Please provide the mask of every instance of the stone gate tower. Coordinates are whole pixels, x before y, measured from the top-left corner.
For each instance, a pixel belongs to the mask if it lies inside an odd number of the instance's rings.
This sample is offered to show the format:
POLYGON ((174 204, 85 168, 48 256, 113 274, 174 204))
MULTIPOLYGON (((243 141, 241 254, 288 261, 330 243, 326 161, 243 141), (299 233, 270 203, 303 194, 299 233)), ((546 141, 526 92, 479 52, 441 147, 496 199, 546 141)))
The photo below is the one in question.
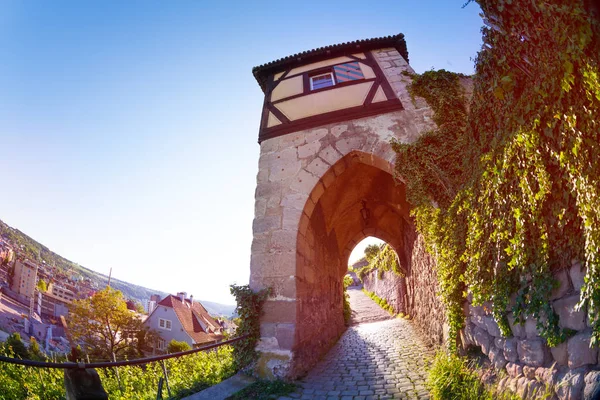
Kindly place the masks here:
POLYGON ((312 366, 331 346, 344 330, 342 281, 347 269, 349 255, 357 243, 370 235, 387 242, 397 251, 402 268, 410 269, 412 244, 415 238, 403 184, 393 178, 394 153, 390 144, 392 139, 407 143, 415 140, 423 132, 433 127, 431 110, 422 99, 411 100, 407 87, 410 78, 403 72, 411 72, 404 35, 399 35, 363 40, 319 48, 290 56, 254 68, 253 73, 265 95, 258 140, 261 148, 257 181, 251 264, 250 287, 255 290, 271 286, 275 294, 265 305, 261 326, 259 373, 265 376, 298 376, 312 366))

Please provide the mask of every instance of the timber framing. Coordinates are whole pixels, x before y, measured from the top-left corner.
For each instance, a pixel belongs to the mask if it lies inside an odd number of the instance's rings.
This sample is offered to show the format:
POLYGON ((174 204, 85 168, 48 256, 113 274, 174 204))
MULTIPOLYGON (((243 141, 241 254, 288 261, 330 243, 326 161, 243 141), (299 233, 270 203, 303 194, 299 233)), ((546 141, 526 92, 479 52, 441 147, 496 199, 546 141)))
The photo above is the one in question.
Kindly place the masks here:
MULTIPOLYGON (((305 57, 301 60, 294 60, 284 63, 280 60, 269 64, 263 69, 259 69, 261 74, 268 70, 269 75, 264 77, 265 87, 265 98, 259 133, 258 142, 297 131, 346 120, 366 117, 393 111, 402 110, 403 107, 370 50, 359 49, 355 46, 346 46, 338 49, 335 53, 331 51, 325 55, 320 53, 317 58, 305 57), (357 106, 337 110, 297 119, 292 119, 282 111, 278 106, 283 103, 299 98, 368 82, 373 82, 362 104, 357 106), (335 66, 345 64, 349 62, 356 62, 368 67, 373 71, 374 77, 338 82, 333 72, 335 66), (287 79, 302 79, 302 91, 288 96, 271 100, 272 93, 277 86, 287 79), (310 76, 331 72, 336 82, 333 86, 310 90, 310 76), (295 73, 292 72, 294 68, 338 57, 343 57, 347 59, 335 64, 295 73), (380 87, 385 96, 385 100, 378 99, 374 104, 373 102, 380 87), (280 122, 269 127, 270 115, 280 122), (354 56, 359 53, 364 54, 364 58, 354 56), (282 76, 275 80, 277 74, 282 76)), ((380 41, 368 43, 376 49, 390 45, 380 41)), ((398 42, 398 36, 394 36, 393 44, 398 42)), ((402 43, 405 43, 402 35, 402 43)))

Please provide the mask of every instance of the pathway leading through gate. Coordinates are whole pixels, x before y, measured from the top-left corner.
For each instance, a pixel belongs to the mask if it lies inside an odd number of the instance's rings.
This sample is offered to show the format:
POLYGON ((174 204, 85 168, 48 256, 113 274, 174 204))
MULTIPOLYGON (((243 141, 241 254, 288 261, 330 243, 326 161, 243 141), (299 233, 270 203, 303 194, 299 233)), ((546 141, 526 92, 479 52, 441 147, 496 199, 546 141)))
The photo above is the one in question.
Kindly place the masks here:
POLYGON ((292 398, 301 399, 420 399, 429 399, 429 394, 425 388, 426 364, 433 355, 433 351, 424 344, 418 331, 411 322, 404 319, 393 318, 359 289, 349 288, 350 304, 353 311, 351 325, 342 336, 338 342, 317 365, 300 381, 298 390, 287 397, 281 397, 280 400, 292 398))

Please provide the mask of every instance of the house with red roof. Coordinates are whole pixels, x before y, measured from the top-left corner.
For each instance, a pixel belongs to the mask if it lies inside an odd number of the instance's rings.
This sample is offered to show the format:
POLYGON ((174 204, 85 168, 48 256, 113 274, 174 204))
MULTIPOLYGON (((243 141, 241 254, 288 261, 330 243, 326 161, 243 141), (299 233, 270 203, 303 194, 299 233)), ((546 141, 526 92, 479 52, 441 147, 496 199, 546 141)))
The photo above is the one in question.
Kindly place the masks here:
POLYGON ((207 311, 200 302, 194 300, 192 295, 188 299, 185 292, 181 292, 176 295, 169 295, 157 303, 156 307, 143 324, 158 333, 160 338, 154 349, 154 353, 165 353, 169 342, 173 340, 186 342, 193 348, 209 344, 215 343, 223 339, 223 328, 207 311))

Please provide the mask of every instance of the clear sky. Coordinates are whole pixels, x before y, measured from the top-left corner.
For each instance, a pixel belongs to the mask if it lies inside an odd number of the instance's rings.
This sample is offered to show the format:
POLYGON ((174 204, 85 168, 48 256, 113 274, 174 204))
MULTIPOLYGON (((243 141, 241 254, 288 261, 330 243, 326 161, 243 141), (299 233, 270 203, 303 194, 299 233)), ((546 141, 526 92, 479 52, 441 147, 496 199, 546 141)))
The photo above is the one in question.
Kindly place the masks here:
POLYGON ((481 45, 479 8, 475 3, 461 9, 465 0, 264 2, 250 1, 50 1, 2 0, 0 10, 0 218, 72 261, 106 274, 111 266, 116 278, 167 292, 187 291, 199 299, 233 303, 227 286, 232 283, 244 284, 248 281, 254 198, 259 149, 257 138, 263 95, 251 73, 252 67, 301 51, 346 41, 405 33, 411 65, 418 73, 433 68, 472 74, 474 58, 481 45))

